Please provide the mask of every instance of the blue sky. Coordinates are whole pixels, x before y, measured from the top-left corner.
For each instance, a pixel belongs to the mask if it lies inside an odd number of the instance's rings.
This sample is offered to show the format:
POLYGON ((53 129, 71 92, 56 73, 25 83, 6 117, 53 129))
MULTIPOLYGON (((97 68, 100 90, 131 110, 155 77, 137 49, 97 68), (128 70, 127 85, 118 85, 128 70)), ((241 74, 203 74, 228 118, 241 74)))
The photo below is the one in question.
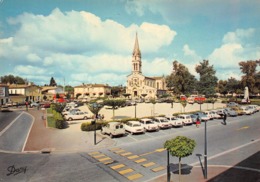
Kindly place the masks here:
POLYGON ((34 83, 40 85, 48 84, 52 76, 57 83, 63 85, 65 80, 66 84, 74 86, 84 83, 106 83, 112 86, 126 84, 126 76, 131 73, 131 56, 133 49, 136 31, 138 34, 139 44, 142 54, 142 71, 145 76, 156 76, 169 75, 172 70, 172 62, 176 60, 188 67, 191 73, 198 76, 195 72, 195 66, 205 59, 216 69, 216 74, 219 79, 226 79, 233 77, 240 79, 241 75, 238 63, 241 61, 256 60, 260 59, 260 1, 255 0, 148 0, 55 0, 0 0, 0 76, 11 74, 25 78, 34 83))

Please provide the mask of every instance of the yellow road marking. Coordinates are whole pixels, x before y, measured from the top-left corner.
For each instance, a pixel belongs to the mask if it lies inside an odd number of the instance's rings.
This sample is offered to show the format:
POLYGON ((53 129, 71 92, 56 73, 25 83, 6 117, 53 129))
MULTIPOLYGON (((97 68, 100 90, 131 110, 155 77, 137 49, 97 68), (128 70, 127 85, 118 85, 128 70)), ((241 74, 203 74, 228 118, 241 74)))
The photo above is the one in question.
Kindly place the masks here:
POLYGON ((250 126, 245 126, 243 127, 236 130, 239 130, 248 129, 249 127, 250 126))
POLYGON ((131 156, 127 157, 129 159, 134 159, 140 157, 136 155, 131 156))
POLYGON ((139 155, 142 156, 148 155, 154 153, 154 151, 150 152, 149 152, 139 155))
POLYGON ((155 163, 154 162, 150 162, 145 164, 141 165, 144 167, 149 167, 155 165, 155 163))
POLYGON ((100 152, 90 152, 92 153, 87 153, 90 155, 101 154, 100 152))
POLYGON ((111 166, 110 168, 114 169, 115 170, 126 166, 123 164, 118 164, 120 165, 111 166))
POLYGON ((127 177, 129 180, 133 180, 141 178, 143 175, 139 173, 132 175, 127 177))
POLYGON ((124 150, 120 150, 118 151, 113 151, 118 154, 124 152, 126 151, 124 150))
POLYGON ((134 161, 137 163, 140 163, 148 160, 144 158, 134 161))
POLYGON ((122 153, 119 155, 125 156, 133 154, 130 152, 126 152, 128 153, 122 153))
POLYGON ((166 150, 165 148, 161 148, 161 149, 154 150, 157 152, 162 152, 166 150))
POLYGON ((98 159, 100 162, 107 160, 108 160, 112 159, 109 157, 104 158, 98 159))
POLYGON ((110 161, 103 161, 102 163, 106 165, 110 164, 114 162, 113 160, 108 160, 110 161))
POLYGON ((106 156, 105 154, 101 154, 99 155, 93 155, 92 157, 96 158, 100 158, 106 156))
POLYGON ((157 172, 165 169, 165 167, 161 166, 159 166, 159 167, 151 169, 153 172, 157 172))
POLYGON ((134 171, 133 169, 129 168, 128 169, 119 171, 119 173, 123 175, 134 171))

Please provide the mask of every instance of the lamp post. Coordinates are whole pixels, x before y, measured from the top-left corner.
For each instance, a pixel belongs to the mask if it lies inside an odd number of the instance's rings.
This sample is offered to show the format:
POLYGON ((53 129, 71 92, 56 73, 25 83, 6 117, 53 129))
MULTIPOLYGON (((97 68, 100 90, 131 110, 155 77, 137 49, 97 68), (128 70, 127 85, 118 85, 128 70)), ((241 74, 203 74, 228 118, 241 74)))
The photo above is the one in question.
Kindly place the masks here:
POLYGON ((205 125, 205 133, 204 136, 205 134, 204 139, 204 178, 207 179, 207 121, 204 121, 205 125))
POLYGON ((135 119, 136 117, 136 109, 137 103, 135 101, 135 119))
POLYGON ((169 154, 169 150, 167 150, 167 182, 170 182, 171 175, 170 172, 170 165, 169 154))

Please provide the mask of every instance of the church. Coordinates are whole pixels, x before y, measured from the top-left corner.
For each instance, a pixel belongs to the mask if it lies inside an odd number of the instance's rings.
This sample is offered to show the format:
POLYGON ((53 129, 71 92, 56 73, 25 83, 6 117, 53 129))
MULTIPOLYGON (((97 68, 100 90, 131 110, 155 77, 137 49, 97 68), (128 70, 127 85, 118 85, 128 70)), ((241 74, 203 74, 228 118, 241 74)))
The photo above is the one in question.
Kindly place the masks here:
POLYGON ((139 48, 138 38, 136 33, 134 48, 132 55, 132 72, 131 74, 127 76, 127 80, 126 93, 131 95, 132 98, 140 98, 144 96, 149 99, 153 98, 157 98, 158 96, 166 94, 166 80, 164 76, 160 77, 148 77, 143 75, 142 72, 142 67, 141 52, 139 48))

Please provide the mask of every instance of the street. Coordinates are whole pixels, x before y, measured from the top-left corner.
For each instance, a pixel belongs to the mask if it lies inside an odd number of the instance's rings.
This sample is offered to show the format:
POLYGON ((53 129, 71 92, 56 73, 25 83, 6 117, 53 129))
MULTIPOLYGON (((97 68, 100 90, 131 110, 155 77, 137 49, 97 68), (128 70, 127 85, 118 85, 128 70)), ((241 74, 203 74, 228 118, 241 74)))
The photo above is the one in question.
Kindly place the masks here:
MULTIPOLYGON (((1 153, 0 161, 1 165, 0 181, 98 181, 135 181, 139 182, 144 181, 152 181, 161 176, 163 177, 166 173, 166 151, 162 148, 165 141, 179 135, 190 137, 196 141, 197 145, 192 155, 182 159, 183 166, 189 167, 183 177, 187 176, 193 170, 200 169, 202 176, 202 172, 199 160, 203 163, 204 157, 204 124, 203 122, 198 129, 193 125, 180 128, 174 128, 167 130, 161 130, 158 132, 152 132, 141 135, 130 135, 120 138, 114 138, 115 145, 105 148, 98 148, 98 146, 85 152, 73 152, 69 153, 63 152, 54 152, 50 154, 31 153, 13 154, 1 153), (26 168, 26 172, 22 172, 16 175, 6 175, 10 173, 10 166, 14 168, 26 168)), ((228 117, 227 121, 227 125, 222 125, 220 120, 215 120, 207 122, 208 150, 208 173, 210 174, 214 166, 221 166, 226 168, 240 163, 249 157, 259 153, 260 143, 260 112, 253 115, 236 117, 228 117)), ((241 173, 245 171, 252 171, 260 173, 259 166, 255 160, 253 166, 251 162, 243 162, 240 167, 235 168, 241 173)), ((176 178, 176 174, 178 159, 171 156, 170 162, 171 164, 172 178, 176 178)))

